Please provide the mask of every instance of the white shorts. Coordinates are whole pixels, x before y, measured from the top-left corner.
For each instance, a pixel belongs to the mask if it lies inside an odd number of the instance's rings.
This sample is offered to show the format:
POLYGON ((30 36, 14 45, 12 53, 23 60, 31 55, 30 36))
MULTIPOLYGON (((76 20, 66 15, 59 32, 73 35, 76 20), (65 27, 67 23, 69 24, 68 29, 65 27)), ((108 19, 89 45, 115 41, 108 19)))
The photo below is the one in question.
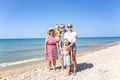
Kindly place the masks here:
POLYGON ((70 66, 70 55, 66 55, 65 57, 64 55, 64 66, 67 66, 65 65, 70 66))

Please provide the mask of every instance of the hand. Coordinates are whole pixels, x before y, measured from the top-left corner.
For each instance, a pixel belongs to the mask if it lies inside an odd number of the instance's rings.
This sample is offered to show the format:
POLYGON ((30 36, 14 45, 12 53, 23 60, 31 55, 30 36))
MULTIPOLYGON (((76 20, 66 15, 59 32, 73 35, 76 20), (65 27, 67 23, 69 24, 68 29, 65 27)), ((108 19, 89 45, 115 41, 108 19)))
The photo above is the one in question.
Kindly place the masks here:
POLYGON ((71 57, 71 64, 73 61, 73 57, 71 57))
POLYGON ((71 45, 68 46, 71 47, 71 45))

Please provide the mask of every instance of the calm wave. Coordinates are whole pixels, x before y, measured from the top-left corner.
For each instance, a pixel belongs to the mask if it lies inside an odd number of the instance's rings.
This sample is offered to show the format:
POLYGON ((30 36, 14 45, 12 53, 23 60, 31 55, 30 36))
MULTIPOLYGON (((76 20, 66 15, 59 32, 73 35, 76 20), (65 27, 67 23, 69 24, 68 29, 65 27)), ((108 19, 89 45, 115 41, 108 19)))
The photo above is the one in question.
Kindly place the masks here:
MULTIPOLYGON (((45 39, 43 38, 37 38, 39 39, 34 38, 36 39, 0 39, 0 64, 2 63, 6 63, 19 61, 31 59, 41 58, 44 57, 44 43, 45 39)), ((100 37, 96 38, 95 37, 91 38, 79 38, 78 37, 77 44, 78 51, 82 51, 89 47, 94 46, 101 44, 111 43, 117 41, 119 41, 120 39, 120 37, 100 37)))

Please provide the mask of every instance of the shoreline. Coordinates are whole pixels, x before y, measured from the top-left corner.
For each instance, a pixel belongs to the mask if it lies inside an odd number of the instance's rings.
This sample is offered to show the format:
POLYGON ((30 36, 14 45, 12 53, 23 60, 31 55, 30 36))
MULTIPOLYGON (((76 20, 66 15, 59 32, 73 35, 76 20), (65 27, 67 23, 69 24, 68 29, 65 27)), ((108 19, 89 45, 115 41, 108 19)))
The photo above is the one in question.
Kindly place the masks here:
MULTIPOLYGON (((1 79, 8 76, 16 74, 23 73, 29 71, 34 70, 38 68, 42 68, 47 65, 46 61, 44 59, 41 63, 41 60, 35 60, 37 61, 32 61, 24 63, 13 65, 4 67, 0 67, 0 79, 1 79)), ((98 47, 97 48, 93 50, 89 50, 84 52, 82 52, 78 54, 77 53, 77 58, 88 54, 91 54, 97 51, 109 48, 113 46, 118 45, 120 44, 120 41, 116 41, 118 42, 113 42, 113 45, 109 46, 111 45, 106 46, 98 47)), ((100 44, 103 45, 105 44, 100 44)), ((59 62, 58 60, 57 62, 59 62)))
MULTIPOLYGON (((77 55, 80 55, 86 53, 95 51, 100 50, 104 48, 105 48, 116 45, 117 42, 120 42, 120 41, 114 41, 116 42, 112 42, 103 44, 99 44, 85 48, 84 49, 80 51, 78 48, 77 53, 77 55)), ((34 58, 21 60, 10 62, 0 63, 0 67, 4 67, 8 66, 17 65, 18 63, 18 65, 23 63, 27 63, 35 61, 42 61, 40 62, 45 61, 44 56, 39 58, 34 58)))
POLYGON ((116 41, 114 42, 103 44, 101 44, 89 47, 89 49, 85 49, 87 50, 81 52, 76 55, 78 56, 83 56, 97 51, 104 49, 106 49, 113 46, 118 45, 120 44, 120 41, 116 41))

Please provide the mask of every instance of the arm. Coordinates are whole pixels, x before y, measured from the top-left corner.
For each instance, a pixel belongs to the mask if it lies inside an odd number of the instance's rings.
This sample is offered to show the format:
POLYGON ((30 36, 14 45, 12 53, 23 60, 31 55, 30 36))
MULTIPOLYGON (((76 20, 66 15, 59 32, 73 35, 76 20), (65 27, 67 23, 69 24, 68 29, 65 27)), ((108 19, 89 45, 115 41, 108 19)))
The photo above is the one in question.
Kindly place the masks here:
POLYGON ((62 46, 61 43, 62 43, 60 39, 59 42, 59 49, 62 50, 62 46))
POLYGON ((68 46, 71 47, 72 47, 73 43, 74 44, 76 43, 72 41, 70 45, 68 46))
POLYGON ((57 47, 58 45, 58 49, 60 49, 61 43, 60 39, 56 42, 58 43, 57 47))
POLYGON ((45 53, 47 56, 47 47, 48 39, 46 37, 45 44, 45 53))
POLYGON ((72 47, 70 52, 71 58, 71 63, 73 60, 73 54, 72 47))

